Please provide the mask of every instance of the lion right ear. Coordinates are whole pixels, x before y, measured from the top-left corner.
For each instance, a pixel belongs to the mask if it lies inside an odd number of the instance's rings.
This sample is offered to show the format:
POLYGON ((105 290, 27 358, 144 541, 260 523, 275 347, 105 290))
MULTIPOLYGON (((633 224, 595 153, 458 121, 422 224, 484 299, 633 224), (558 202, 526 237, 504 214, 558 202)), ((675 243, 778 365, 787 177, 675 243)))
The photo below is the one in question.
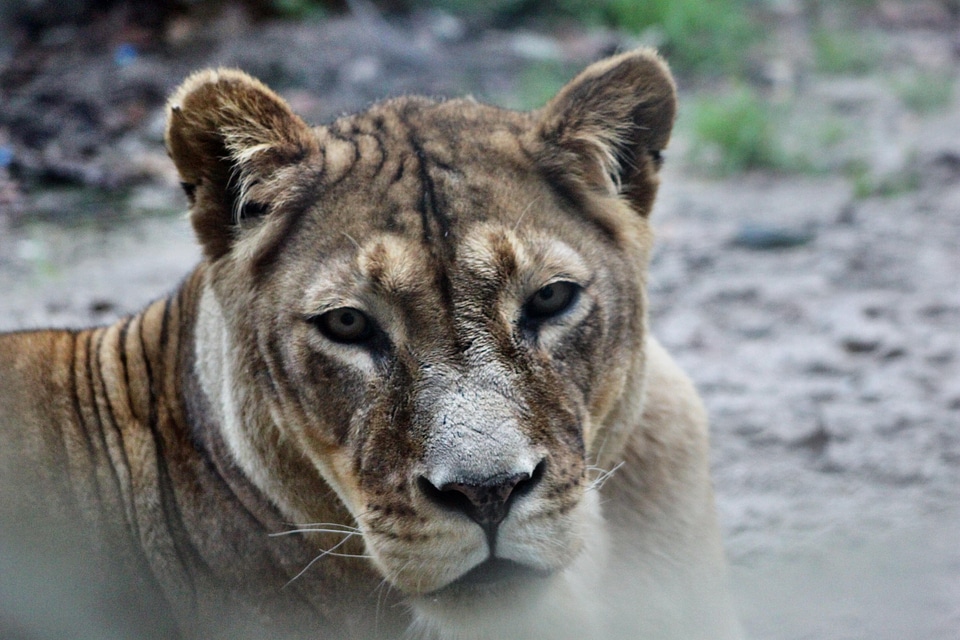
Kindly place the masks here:
POLYGON ((177 168, 191 204, 191 220, 206 256, 214 260, 228 252, 242 222, 269 213, 270 203, 253 200, 250 196, 253 187, 268 180, 282 169, 300 162, 309 155, 318 151, 318 144, 310 129, 290 108, 285 101, 256 79, 240 71, 222 69, 201 71, 190 76, 168 101, 167 149, 177 168))
POLYGON ((543 144, 539 157, 540 164, 554 181, 577 190, 591 190, 622 196, 641 216, 649 215, 657 189, 660 153, 668 144, 677 109, 676 86, 667 65, 652 49, 639 49, 593 63, 564 87, 540 112, 540 123, 536 132, 543 144))

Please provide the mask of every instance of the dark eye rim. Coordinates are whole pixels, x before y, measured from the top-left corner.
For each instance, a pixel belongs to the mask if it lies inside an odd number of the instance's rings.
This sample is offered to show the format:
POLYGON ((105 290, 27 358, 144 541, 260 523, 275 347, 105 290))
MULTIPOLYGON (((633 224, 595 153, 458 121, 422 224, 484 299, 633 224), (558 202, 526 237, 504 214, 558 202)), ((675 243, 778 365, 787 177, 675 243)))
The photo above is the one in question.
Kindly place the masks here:
POLYGON ((308 322, 315 326, 328 340, 340 344, 360 344, 369 342, 374 336, 376 332, 376 324, 367 313, 355 307, 345 306, 335 308, 308 318, 308 322), (337 313, 350 312, 357 314, 363 321, 363 328, 355 334, 345 334, 337 331, 332 324, 337 313))
POLYGON ((525 324, 535 326, 562 316, 575 306, 584 288, 579 283, 568 280, 557 280, 546 284, 538 289, 534 294, 529 297, 523 307, 523 317, 525 324), (561 303, 546 309, 537 309, 535 304, 538 297, 546 288, 562 286, 563 295, 561 303))

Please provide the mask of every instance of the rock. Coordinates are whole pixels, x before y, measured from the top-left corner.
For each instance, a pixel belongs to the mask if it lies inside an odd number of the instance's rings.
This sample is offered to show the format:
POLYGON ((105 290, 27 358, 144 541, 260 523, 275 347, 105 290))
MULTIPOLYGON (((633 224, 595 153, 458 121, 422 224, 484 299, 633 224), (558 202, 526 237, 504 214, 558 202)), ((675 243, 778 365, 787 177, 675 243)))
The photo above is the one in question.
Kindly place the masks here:
POLYGON ((812 229, 804 228, 795 228, 755 223, 743 223, 737 231, 730 242, 735 246, 756 250, 771 250, 789 248, 805 245, 814 240, 815 234, 812 229))
POLYGON ((888 353, 892 350, 902 348, 890 327, 874 323, 862 321, 839 328, 838 341, 845 351, 852 354, 860 354, 878 352, 888 353))
POLYGON ((943 391, 943 395, 945 398, 947 408, 952 411, 960 411, 960 381, 955 381, 943 391))
POLYGON ((436 9, 429 12, 427 17, 428 21, 427 27, 432 36, 438 40, 444 42, 457 42, 465 38, 468 33, 467 27, 465 23, 462 19, 442 10, 436 9))
POLYGON ((562 48, 556 39, 532 32, 524 31, 519 31, 513 37, 510 45, 513 52, 526 59, 540 61, 552 61, 562 59, 562 48))
POLYGON ((824 344, 816 343, 815 344, 801 345, 786 352, 786 359, 792 363, 795 370, 811 375, 818 376, 838 377, 847 375, 853 370, 853 366, 845 359, 839 351, 824 344))
POLYGON ((806 449, 815 455, 823 455, 831 441, 831 436, 822 423, 818 423, 816 428, 812 431, 796 439, 791 443, 794 448, 806 449))
POLYGON ((382 65, 378 57, 371 55, 358 57, 342 69, 343 79, 347 82, 354 85, 362 85, 374 83, 382 72, 382 65))

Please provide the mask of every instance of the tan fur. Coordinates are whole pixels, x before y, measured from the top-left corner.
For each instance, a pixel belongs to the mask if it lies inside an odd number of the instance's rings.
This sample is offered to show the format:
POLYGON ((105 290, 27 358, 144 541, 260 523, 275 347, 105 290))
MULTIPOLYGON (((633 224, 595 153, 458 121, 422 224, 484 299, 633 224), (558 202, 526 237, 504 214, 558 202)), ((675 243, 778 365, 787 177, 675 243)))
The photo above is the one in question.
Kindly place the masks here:
POLYGON ((723 562, 709 476, 706 418, 691 384, 646 330, 645 272, 652 245, 649 217, 676 108, 673 79, 657 54, 641 49, 592 64, 537 113, 515 113, 463 100, 396 99, 322 127, 310 128, 271 90, 237 70, 204 71, 191 76, 170 100, 167 144, 191 202, 190 216, 206 258, 174 295, 111 327, 78 332, 36 332, 0 336, 0 485, 6 522, 37 522, 117 564, 105 580, 130 580, 130 592, 159 605, 186 636, 486 638, 736 638, 739 634, 725 591, 723 562))

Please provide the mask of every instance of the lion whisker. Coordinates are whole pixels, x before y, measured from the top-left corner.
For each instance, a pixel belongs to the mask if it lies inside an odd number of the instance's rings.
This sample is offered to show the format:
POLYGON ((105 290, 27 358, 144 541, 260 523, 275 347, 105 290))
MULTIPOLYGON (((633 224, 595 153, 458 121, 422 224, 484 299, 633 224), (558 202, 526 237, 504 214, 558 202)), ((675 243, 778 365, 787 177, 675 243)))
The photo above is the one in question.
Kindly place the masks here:
POLYGON ((298 579, 318 561, 323 558, 329 556, 355 558, 367 558, 371 557, 368 555, 341 553, 335 551, 347 542, 354 534, 346 536, 332 547, 324 551, 311 560, 305 567, 284 585, 285 588, 298 579))
POLYGON ((359 528, 351 525, 333 522, 321 522, 301 523, 289 522, 285 523, 287 526, 303 528, 312 527, 333 527, 355 531, 359 531, 359 528))
POLYGON ((344 231, 341 231, 341 234, 345 236, 347 238, 355 245, 358 250, 362 250, 362 248, 359 242, 352 236, 348 233, 344 231))
POLYGON ((337 529, 321 528, 305 527, 287 531, 270 533, 268 537, 276 537, 289 535, 299 533, 324 533, 344 535, 349 537, 361 534, 359 530, 349 530, 337 529))
POLYGON ((526 215, 532 208, 535 203, 540 199, 540 196, 536 196, 531 200, 522 212, 516 221, 516 222, 512 231, 516 232, 520 225, 523 219, 526 215))
POLYGON ((621 461, 611 469, 607 470, 594 466, 588 467, 588 471, 598 473, 597 477, 593 479, 588 487, 588 490, 600 490, 605 483, 624 465, 624 461, 621 461))
POLYGON ((365 559, 369 559, 373 557, 372 555, 368 554, 362 554, 344 553, 328 551, 321 554, 324 556, 328 556, 346 558, 365 559))
POLYGON ((375 611, 376 615, 376 624, 378 629, 384 614, 384 607, 391 593, 394 589, 393 585, 387 578, 383 578, 373 592, 376 594, 376 607, 375 611))

